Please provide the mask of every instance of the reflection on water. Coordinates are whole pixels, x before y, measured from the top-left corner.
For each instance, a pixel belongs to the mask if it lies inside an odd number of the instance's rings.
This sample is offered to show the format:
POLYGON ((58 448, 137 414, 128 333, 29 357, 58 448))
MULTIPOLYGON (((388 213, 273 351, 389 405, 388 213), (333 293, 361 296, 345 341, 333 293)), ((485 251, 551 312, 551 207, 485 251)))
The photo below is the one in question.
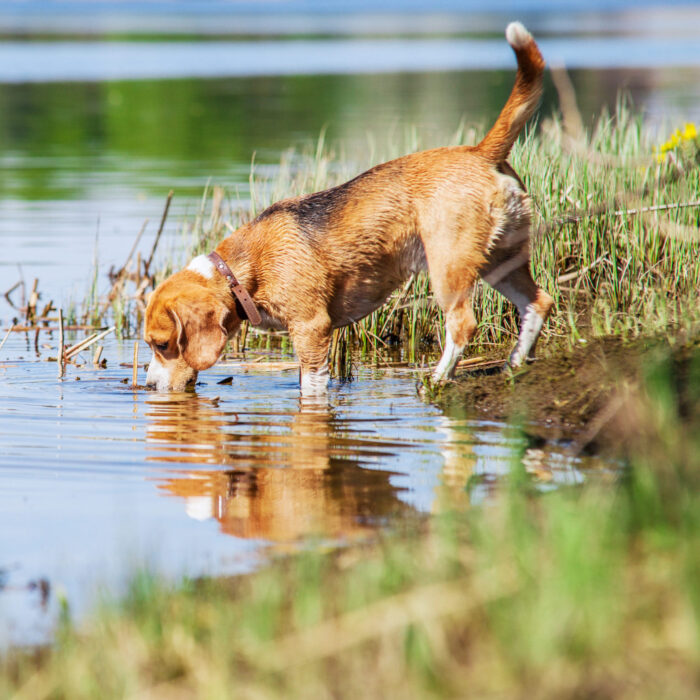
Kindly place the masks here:
POLYGON ((415 510, 397 497, 401 489, 391 484, 392 471, 364 468, 363 461, 395 456, 409 445, 377 439, 371 440, 353 435, 355 421, 343 421, 327 402, 300 400, 298 411, 277 414, 235 413, 186 395, 171 399, 160 397, 146 401, 148 461, 217 465, 223 469, 179 470, 157 484, 163 493, 183 499, 187 515, 196 520, 217 519, 222 532, 244 538, 259 538, 278 543, 292 541, 308 536, 347 538, 364 534, 415 510), (250 433, 250 428, 262 428, 270 432, 250 433))
POLYGON ((95 369, 89 359, 79 368, 71 367, 62 382, 55 377, 55 336, 43 335, 37 358, 31 336, 13 333, 0 355, 0 646, 9 640, 35 642, 47 639, 58 604, 52 594, 45 613, 36 582, 46 581, 51 591, 63 590, 77 616, 90 607, 99 585, 118 593, 134 567, 145 567, 168 577, 236 574, 264 565, 270 553, 324 544, 337 545, 427 517, 446 508, 467 508, 493 497, 515 460, 520 460, 542 489, 588 481, 613 472, 594 460, 572 457, 559 445, 529 445, 521 434, 500 423, 447 415, 418 398, 411 369, 360 370, 356 381, 332 385, 327 402, 301 402, 295 373, 264 370, 265 352, 245 370, 221 364, 202 374, 195 394, 167 395, 130 390, 131 367, 120 365, 132 357, 132 344, 109 339, 105 346, 108 370, 95 369), (216 381, 233 374, 232 384, 223 387, 216 381))

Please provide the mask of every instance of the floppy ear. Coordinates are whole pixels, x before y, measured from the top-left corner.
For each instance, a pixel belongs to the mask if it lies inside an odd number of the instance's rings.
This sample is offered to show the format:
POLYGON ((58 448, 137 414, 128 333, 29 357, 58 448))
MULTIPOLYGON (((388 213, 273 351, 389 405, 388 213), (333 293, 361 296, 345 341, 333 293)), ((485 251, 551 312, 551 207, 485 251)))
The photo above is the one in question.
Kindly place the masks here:
POLYGON ((198 303, 185 304, 180 304, 170 310, 178 330, 178 345, 183 356, 188 365, 198 371, 206 369, 214 365, 223 350, 228 338, 228 334, 224 326, 225 317, 229 313, 224 306, 198 303))

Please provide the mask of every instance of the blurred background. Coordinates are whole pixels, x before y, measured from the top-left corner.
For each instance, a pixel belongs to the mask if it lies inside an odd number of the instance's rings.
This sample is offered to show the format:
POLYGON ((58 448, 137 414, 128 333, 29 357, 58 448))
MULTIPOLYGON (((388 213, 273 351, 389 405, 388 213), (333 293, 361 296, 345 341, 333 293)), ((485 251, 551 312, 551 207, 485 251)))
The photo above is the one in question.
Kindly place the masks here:
MULTIPOLYGON (((507 22, 519 18, 536 35, 547 61, 569 69, 584 120, 590 126, 605 107, 612 109, 621 92, 629 96, 652 126, 660 131, 700 117, 700 5, 691 3, 597 0, 578 1, 368 0, 346 3, 319 0, 197 1, 5 0, 0 6, 0 262, 0 273, 8 288, 20 277, 38 277, 59 304, 85 294, 94 257, 101 266, 121 265, 143 220, 149 218, 153 235, 168 189, 176 190, 162 250, 179 246, 177 232, 185 216, 195 214, 206 183, 223 185, 232 197, 247 200, 251 158, 261 167, 276 168, 285 150, 312 148, 321 134, 352 171, 354 154, 359 153, 357 171, 388 140, 400 141, 411 128, 422 146, 442 145, 462 125, 484 127, 493 120, 510 91, 516 62, 502 35, 507 22)), ((548 79, 541 117, 556 109, 556 93, 548 79)), ((2 300, 0 288, 0 320, 10 320, 13 311, 2 300)))

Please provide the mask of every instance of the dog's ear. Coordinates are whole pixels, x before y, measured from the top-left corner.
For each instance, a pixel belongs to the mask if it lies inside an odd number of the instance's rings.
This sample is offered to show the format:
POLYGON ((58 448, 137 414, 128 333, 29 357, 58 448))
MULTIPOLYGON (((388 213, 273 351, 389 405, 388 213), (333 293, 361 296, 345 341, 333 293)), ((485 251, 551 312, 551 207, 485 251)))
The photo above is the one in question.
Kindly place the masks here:
POLYGON ((201 302, 192 302, 188 303, 179 303, 170 311, 176 326, 178 342, 178 346, 183 357, 189 366, 198 371, 205 370, 216 363, 229 337, 224 324, 228 311, 225 306, 218 304, 205 304, 201 302))

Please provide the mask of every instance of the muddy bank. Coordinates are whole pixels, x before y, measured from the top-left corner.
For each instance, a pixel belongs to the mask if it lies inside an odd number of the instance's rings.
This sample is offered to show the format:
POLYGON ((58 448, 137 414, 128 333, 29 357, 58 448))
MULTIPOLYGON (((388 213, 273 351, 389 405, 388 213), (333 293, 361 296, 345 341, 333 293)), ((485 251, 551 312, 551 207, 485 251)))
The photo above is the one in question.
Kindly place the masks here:
MULTIPOLYGON (((448 411, 465 411, 486 419, 522 419, 531 433, 549 439, 572 439, 591 449, 614 440, 616 421, 608 419, 612 403, 623 388, 638 384, 646 368, 663 358, 670 365, 669 381, 673 384, 681 412, 697 418, 697 407, 687 406, 691 399, 688 394, 698 382, 697 369, 700 364, 700 336, 690 339, 678 340, 671 345, 667 339, 647 338, 625 341, 617 337, 596 338, 582 343, 573 350, 564 350, 551 343, 542 347, 537 361, 514 373, 495 369, 458 372, 455 381, 446 386, 435 402, 448 411)), ((500 356, 508 355, 505 348, 500 356)))

